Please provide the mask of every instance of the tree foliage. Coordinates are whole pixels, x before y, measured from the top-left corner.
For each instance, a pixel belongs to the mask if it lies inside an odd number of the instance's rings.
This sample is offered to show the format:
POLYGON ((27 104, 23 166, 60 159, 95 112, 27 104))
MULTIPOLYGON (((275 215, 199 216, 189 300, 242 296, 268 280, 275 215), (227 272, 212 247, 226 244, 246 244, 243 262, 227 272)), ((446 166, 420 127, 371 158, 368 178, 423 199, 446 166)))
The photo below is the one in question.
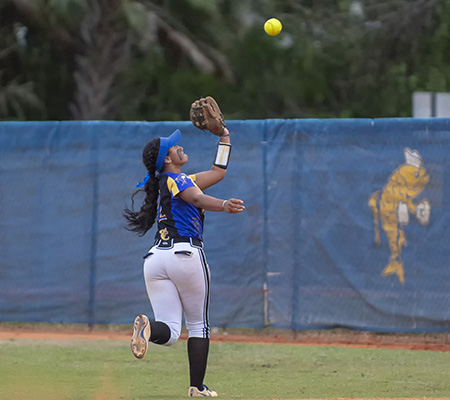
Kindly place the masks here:
POLYGON ((216 96, 228 119, 362 117, 406 117, 411 115, 411 98, 414 91, 450 91, 450 0, 238 0, 33 0, 5 0, 0 5, 0 119, 33 120, 99 119, 122 120, 187 120, 190 103, 196 98, 207 95, 216 96), (262 24, 270 17, 276 17, 283 22, 283 31, 276 38, 265 35, 262 24))

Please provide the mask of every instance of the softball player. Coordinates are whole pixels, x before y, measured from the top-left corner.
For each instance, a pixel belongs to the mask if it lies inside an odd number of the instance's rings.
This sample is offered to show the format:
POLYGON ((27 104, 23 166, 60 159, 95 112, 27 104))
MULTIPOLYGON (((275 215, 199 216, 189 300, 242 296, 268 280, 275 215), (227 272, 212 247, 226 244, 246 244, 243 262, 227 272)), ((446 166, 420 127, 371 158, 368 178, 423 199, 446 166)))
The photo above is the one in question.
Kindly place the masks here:
POLYGON ((215 198, 204 194, 203 190, 221 181, 225 176, 231 147, 229 132, 225 127, 224 135, 220 137, 214 164, 209 171, 202 172, 189 176, 181 172, 181 167, 188 162, 188 156, 178 144, 182 134, 178 129, 168 137, 157 138, 148 143, 143 150, 143 162, 148 172, 144 182, 137 185, 144 188, 146 195, 140 211, 126 209, 124 214, 128 222, 128 229, 142 236, 151 228, 156 220, 158 227, 154 244, 144 258, 144 275, 147 292, 154 312, 155 320, 150 322, 146 315, 138 315, 134 322, 134 331, 131 341, 131 349, 135 357, 139 359, 143 358, 147 351, 149 341, 156 344, 169 346, 176 342, 181 332, 183 311, 189 336, 187 344, 190 376, 189 397, 216 397, 217 393, 206 386, 203 382, 206 370, 209 347, 210 328, 208 315, 209 307, 210 272, 204 253, 202 236, 205 210, 212 211, 234 213, 242 212, 245 208, 242 200, 232 198, 227 200, 215 198))

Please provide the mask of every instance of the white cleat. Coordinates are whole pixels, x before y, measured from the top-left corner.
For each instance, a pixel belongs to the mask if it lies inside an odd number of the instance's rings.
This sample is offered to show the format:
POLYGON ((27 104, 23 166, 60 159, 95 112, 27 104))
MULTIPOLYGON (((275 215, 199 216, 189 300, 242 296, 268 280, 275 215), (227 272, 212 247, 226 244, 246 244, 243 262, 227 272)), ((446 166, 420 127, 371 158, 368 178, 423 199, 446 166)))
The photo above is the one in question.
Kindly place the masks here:
POLYGON ((203 385, 203 390, 200 390, 196 387, 190 387, 188 393, 189 397, 218 397, 218 393, 214 391, 209 389, 206 385, 203 385))
POLYGON ((134 356, 139 359, 142 359, 146 354, 151 333, 150 325, 148 317, 145 315, 140 315, 135 318, 134 324, 134 332, 130 344, 131 350, 134 356))

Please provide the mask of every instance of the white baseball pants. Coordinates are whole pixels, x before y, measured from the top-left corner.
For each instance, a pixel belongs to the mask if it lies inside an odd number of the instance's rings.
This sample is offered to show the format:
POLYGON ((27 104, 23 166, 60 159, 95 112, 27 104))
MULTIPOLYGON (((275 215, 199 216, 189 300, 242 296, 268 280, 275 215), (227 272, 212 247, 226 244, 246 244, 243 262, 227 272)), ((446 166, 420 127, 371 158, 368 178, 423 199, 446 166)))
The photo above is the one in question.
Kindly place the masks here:
POLYGON ((185 316, 186 326, 190 337, 209 338, 209 319, 210 273, 203 249, 190 243, 174 243, 170 248, 153 246, 145 260, 143 269, 147 292, 153 309, 155 320, 166 323, 171 331, 171 339, 164 345, 169 346, 178 340, 181 332, 183 311, 185 316))

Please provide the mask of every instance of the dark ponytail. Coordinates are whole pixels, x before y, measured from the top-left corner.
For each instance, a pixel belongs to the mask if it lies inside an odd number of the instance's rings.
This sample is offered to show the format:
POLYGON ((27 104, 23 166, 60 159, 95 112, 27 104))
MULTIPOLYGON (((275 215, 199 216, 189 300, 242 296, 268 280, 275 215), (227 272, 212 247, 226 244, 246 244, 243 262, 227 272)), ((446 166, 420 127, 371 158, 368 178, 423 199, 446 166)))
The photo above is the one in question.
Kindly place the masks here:
POLYGON ((158 179, 156 175, 156 169, 155 165, 157 160, 160 144, 160 139, 156 138, 150 142, 144 147, 143 154, 143 162, 149 174, 149 178, 145 184, 143 189, 140 189, 132 195, 132 204, 131 209, 125 209, 123 214, 128 222, 128 230, 138 233, 139 236, 144 236, 148 230, 150 230, 156 219, 157 211, 158 189, 158 179), (139 211, 134 211, 134 196, 145 190, 146 196, 142 205, 139 211))

